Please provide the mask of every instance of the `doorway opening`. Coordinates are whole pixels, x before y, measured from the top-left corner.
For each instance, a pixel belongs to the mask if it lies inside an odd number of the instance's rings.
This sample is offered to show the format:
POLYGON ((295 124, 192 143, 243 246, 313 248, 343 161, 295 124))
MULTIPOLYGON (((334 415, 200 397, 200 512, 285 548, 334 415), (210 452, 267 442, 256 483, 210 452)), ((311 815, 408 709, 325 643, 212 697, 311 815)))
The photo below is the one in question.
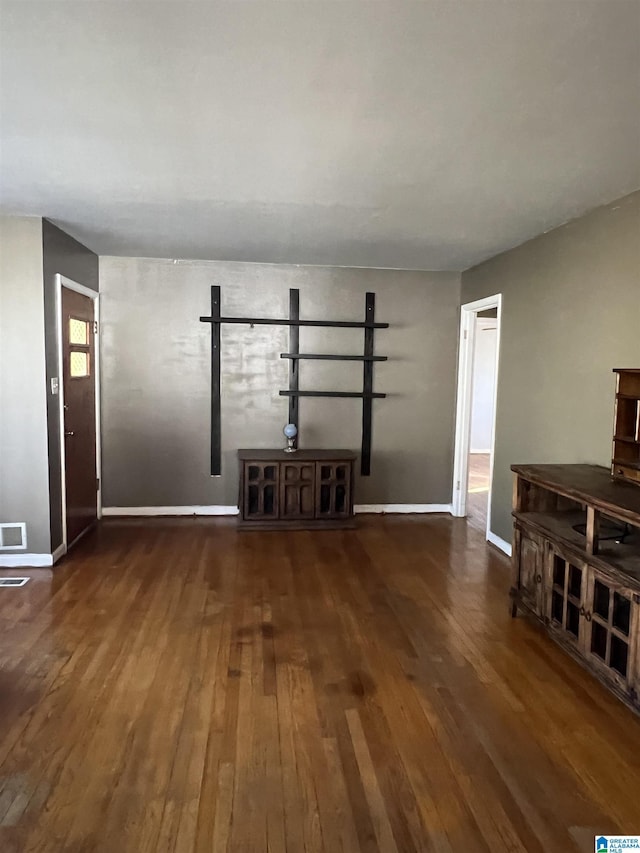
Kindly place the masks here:
POLYGON ((99 316, 98 293, 59 274, 56 276, 58 359, 57 392, 59 396, 59 411, 63 545, 56 551, 59 557, 90 529, 101 515, 100 484, 100 460, 99 351, 96 340, 99 316))
POLYGON ((483 531, 486 539, 501 547, 502 543, 491 531, 491 498, 494 462, 495 424, 499 355, 501 308, 501 294, 461 306, 455 449, 454 455, 453 516, 468 517, 469 524, 483 531))
POLYGON ((497 338, 497 308, 475 313, 475 327, 473 357, 470 436, 468 462, 467 501, 467 516, 469 524, 483 531, 487 529, 488 500, 491 476, 492 437, 495 417, 494 409, 497 338))

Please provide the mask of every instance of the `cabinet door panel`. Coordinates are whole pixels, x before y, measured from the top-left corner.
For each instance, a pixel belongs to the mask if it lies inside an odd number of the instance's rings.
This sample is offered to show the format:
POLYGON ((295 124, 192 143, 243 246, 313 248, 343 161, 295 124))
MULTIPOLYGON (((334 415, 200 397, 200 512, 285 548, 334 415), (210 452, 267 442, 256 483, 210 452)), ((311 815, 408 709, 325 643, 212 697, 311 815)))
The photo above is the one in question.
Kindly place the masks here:
POLYGON ((314 518, 315 463, 306 463, 289 462, 281 464, 280 487, 280 518, 284 520, 309 519, 314 518))
POLYGON ((523 602, 542 617, 544 610, 543 601, 544 542, 540 537, 518 526, 515 532, 516 557, 519 567, 518 586, 519 594, 523 602))
POLYGON ((244 485, 243 518, 248 519, 273 519, 278 518, 278 493, 279 475, 278 464, 257 462, 246 463, 244 467, 244 485))
POLYGON ((588 570, 586 564, 574 556, 550 544, 548 550, 545 584, 546 619, 549 629, 580 649, 584 648, 585 636, 584 638, 585 624, 584 618, 588 581, 588 570))
POLYGON ((590 569, 585 607, 586 611, 585 656, 603 678, 613 683, 625 693, 632 695, 639 688, 638 679, 638 636, 640 609, 635 596, 627 589, 598 570, 590 569))
POLYGON ((633 604, 631 609, 630 632, 629 631, 630 640, 629 653, 630 651, 629 668, 629 677, 628 681, 629 693, 636 706, 640 708, 640 595, 635 594, 632 598, 633 604))
POLYGON ((316 503, 315 518, 337 519, 348 518, 351 514, 351 491, 352 487, 351 478, 352 466, 350 462, 317 462, 316 467, 316 503))

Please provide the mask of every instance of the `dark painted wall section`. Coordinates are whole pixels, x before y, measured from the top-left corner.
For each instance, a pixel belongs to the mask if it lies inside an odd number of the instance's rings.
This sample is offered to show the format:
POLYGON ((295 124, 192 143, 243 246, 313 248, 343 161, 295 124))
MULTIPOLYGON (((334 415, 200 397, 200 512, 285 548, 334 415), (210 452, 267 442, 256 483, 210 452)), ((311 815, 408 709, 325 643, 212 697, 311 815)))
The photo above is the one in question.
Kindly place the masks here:
MULTIPOLYGON (((231 316, 287 316, 290 288, 300 288, 300 316, 305 319, 361 320, 364 316, 366 291, 376 292, 376 319, 390 323, 390 329, 376 331, 375 351, 390 358, 375 365, 374 390, 388 393, 388 397, 373 403, 373 447, 371 476, 356 481, 356 503, 450 504, 451 499, 453 430, 460 274, 216 262, 100 257, 103 447, 103 502, 105 507, 150 506, 236 505, 238 491, 236 453, 238 447, 283 447, 282 429, 288 418, 288 401, 277 392, 288 387, 288 362, 278 355, 288 350, 288 328, 263 326, 222 326, 222 477, 210 477, 210 327, 197 319, 210 312, 210 285, 221 285, 223 314, 231 316)), ((360 400, 303 398, 300 404, 300 446, 360 448, 362 409, 360 400)), ((308 360, 300 365, 301 389, 348 391, 362 389, 362 363, 308 360)), ((362 353, 363 339, 361 330, 304 328, 300 332, 301 352, 362 353)))
POLYGON ((59 398, 51 393, 51 378, 59 376, 57 341, 57 315, 55 275, 60 274, 95 291, 99 289, 98 268, 98 256, 44 218, 42 225, 45 328, 45 345, 47 396, 47 422, 49 465, 51 547, 53 551, 63 542, 62 518, 61 469, 59 415, 59 398))
MULTIPOLYGON (((0 522, 26 523, 26 553, 45 554, 50 550, 44 357, 42 272, 42 223, 39 217, 0 217, 0 522)), ((6 551, 8 555, 19 556, 24 551, 6 551)))

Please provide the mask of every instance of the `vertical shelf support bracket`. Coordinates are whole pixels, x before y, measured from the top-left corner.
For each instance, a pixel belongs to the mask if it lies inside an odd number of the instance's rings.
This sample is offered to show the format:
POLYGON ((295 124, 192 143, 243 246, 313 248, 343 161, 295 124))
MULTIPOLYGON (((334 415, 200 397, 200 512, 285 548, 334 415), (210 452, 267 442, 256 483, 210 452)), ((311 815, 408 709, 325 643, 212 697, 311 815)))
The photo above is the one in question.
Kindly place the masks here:
MULTIPOLYGON (((361 476, 369 476, 371 467, 372 423, 372 400, 371 396, 363 396, 362 426, 361 469, 361 476)), ((375 322, 375 292, 366 292, 365 316, 364 343, 364 357, 374 356, 374 328, 372 324, 375 322)), ((373 361, 365 360, 363 366, 363 390, 366 395, 370 395, 373 391, 373 361)))
POLYGON ((211 476, 220 476, 222 472, 221 455, 221 324, 221 299, 220 286, 211 286, 211 321, 212 325, 211 346, 211 476))
MULTIPOLYGON (((289 391, 296 392, 299 390, 299 359, 293 357, 289 362, 289 391)), ((292 289, 289 292, 289 319, 294 323, 299 322, 299 289, 292 289)), ((300 329, 299 325, 292 324, 289 328, 289 352, 294 355, 299 355, 299 347, 300 329)), ((299 396, 290 395, 289 398, 289 404, 288 423, 294 424, 299 427, 298 419, 299 417, 299 396)), ((298 436, 296 435, 294 442, 294 447, 298 447, 298 436)))

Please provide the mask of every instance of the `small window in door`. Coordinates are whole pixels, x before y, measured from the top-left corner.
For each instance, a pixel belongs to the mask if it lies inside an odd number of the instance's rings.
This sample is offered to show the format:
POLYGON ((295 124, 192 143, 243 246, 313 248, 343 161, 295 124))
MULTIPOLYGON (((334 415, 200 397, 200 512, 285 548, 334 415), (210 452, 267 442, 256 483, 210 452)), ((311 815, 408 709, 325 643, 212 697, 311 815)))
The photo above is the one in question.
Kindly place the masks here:
POLYGON ((70 365, 70 378, 81 378, 90 376, 89 352, 77 350, 71 350, 69 363, 70 365))
POLYGON ((69 319, 69 344, 79 346, 89 346, 89 323, 87 321, 71 317, 69 319))

